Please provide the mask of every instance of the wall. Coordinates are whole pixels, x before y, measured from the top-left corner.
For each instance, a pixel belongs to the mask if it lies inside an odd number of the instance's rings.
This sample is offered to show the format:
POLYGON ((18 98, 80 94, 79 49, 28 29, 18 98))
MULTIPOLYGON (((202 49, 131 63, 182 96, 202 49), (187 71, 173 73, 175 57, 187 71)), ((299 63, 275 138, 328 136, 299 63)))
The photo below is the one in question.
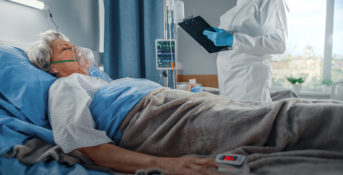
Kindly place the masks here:
MULTIPOLYGON (((178 51, 178 59, 181 64, 182 68, 180 74, 190 75, 199 74, 217 74, 216 62, 216 58, 217 54, 210 54, 205 50, 194 40, 186 33, 180 28, 177 29, 178 51)), ((228 10, 235 6, 237 0, 183 0, 185 5, 185 17, 192 16, 190 15, 196 16, 201 15, 211 26, 219 26, 220 20, 220 16, 228 10)))
POLYGON ((104 18, 105 13, 104 8, 104 0, 99 0, 99 5, 98 3, 99 9, 99 52, 103 53, 104 51, 104 28, 105 18, 104 20, 105 16, 104 18))
MULTIPOLYGON (((97 0, 40 0, 48 6, 53 15, 54 20, 59 27, 59 31, 68 36, 71 41, 80 46, 86 47, 98 51, 99 49, 99 8, 97 0)), ((46 11, 40 10, 14 3, 8 1, 0 0, 0 40, 22 42, 28 43, 34 41, 38 38, 38 34, 48 29, 55 29, 55 27, 51 21, 46 11)))

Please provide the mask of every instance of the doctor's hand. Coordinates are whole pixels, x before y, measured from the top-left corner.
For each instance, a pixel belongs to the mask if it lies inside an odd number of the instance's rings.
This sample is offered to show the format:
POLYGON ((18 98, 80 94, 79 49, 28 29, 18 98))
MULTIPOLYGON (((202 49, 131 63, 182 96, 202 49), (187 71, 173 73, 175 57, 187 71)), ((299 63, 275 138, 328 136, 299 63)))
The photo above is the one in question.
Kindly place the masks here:
POLYGON ((214 27, 212 27, 215 31, 204 30, 203 33, 205 36, 215 44, 215 46, 232 46, 233 44, 233 36, 232 34, 228 32, 223 29, 219 29, 214 27))
POLYGON ((166 174, 171 175, 195 175, 193 174, 202 175, 220 175, 220 173, 215 169, 219 167, 218 166, 213 158, 201 158, 190 156, 187 156, 183 157, 177 157, 173 158, 159 157, 158 160, 158 167, 162 169, 166 174))

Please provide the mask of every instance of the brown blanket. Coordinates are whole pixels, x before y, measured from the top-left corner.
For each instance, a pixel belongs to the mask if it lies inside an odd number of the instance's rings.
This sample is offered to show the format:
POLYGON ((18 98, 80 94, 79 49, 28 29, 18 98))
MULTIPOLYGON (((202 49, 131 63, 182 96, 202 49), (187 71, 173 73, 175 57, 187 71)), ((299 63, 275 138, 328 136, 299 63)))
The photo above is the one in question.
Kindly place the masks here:
MULTIPOLYGON (((343 173, 343 103, 336 101, 332 101, 297 99, 286 99, 268 104, 232 101, 226 97, 205 93, 190 93, 183 91, 164 89, 160 89, 152 92, 142 99, 128 115, 123 122, 120 129, 124 133, 119 146, 132 150, 149 154, 163 156, 179 156, 192 154, 214 156, 219 153, 229 152, 246 155, 248 159, 241 168, 224 170, 229 174, 268 174, 272 175, 285 174, 300 175, 315 174, 336 175, 343 173)), ((20 155, 20 151, 12 150, 12 156, 16 156, 20 159, 33 160, 20 155)), ((86 165, 91 166, 91 162, 86 160, 86 165)), ((80 160, 80 155, 76 154, 76 158, 80 160)), ((47 160, 43 157, 38 158, 42 160, 47 160)), ((64 155, 59 151, 57 155, 64 155)), ((53 150, 44 148, 45 151, 53 150)), ((40 153, 46 155, 52 154, 40 153)))

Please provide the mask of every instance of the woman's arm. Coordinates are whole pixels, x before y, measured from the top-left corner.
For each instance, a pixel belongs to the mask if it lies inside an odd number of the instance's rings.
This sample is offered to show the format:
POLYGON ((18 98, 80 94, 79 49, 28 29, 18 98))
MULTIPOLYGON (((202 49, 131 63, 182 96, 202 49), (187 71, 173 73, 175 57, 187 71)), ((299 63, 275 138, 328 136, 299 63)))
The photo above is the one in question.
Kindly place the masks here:
POLYGON ((280 54, 284 53, 286 49, 286 43, 287 37, 284 31, 280 29, 276 29, 274 33, 268 34, 262 36, 258 36, 252 37, 248 35, 240 33, 234 33, 234 40, 233 49, 235 49, 243 51, 247 53, 258 55, 280 54))
POLYGON ((77 149, 80 151, 92 160, 95 164, 99 166, 113 169, 118 171, 130 173, 134 173, 135 171, 140 169, 159 168, 168 174, 182 174, 186 175, 191 174, 204 174, 208 175, 215 174, 220 174, 213 169, 218 167, 217 166, 213 158, 208 158, 186 157, 171 158, 165 157, 159 157, 136 152, 125 149, 112 144, 102 144, 100 145, 91 147, 81 148, 77 149))
POLYGON ((259 17, 259 21, 261 29, 264 30, 265 34, 258 36, 250 36, 246 34, 238 32, 235 32, 234 35, 233 49, 238 49, 247 53, 258 55, 281 54, 285 52, 286 48, 286 43, 288 34, 287 23, 287 17, 288 9, 287 5, 283 0, 277 1, 272 0, 268 6, 264 6, 260 11, 262 11, 259 17))

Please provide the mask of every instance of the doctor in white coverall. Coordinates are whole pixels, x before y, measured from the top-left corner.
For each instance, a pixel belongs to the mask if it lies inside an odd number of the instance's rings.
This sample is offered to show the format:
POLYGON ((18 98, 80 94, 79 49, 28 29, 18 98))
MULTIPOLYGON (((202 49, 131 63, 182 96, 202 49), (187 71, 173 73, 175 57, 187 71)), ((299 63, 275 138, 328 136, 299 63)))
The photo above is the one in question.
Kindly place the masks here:
POLYGON ((280 54, 284 52, 286 48, 287 32, 287 18, 288 8, 285 0, 237 0, 237 5, 221 16, 219 29, 214 27, 214 31, 205 30, 203 34, 207 36, 217 46, 232 46, 232 50, 218 52, 217 63, 220 94, 228 96, 234 100, 251 101, 270 102, 271 98, 269 90, 271 82, 271 69, 270 62, 271 54, 280 54))

